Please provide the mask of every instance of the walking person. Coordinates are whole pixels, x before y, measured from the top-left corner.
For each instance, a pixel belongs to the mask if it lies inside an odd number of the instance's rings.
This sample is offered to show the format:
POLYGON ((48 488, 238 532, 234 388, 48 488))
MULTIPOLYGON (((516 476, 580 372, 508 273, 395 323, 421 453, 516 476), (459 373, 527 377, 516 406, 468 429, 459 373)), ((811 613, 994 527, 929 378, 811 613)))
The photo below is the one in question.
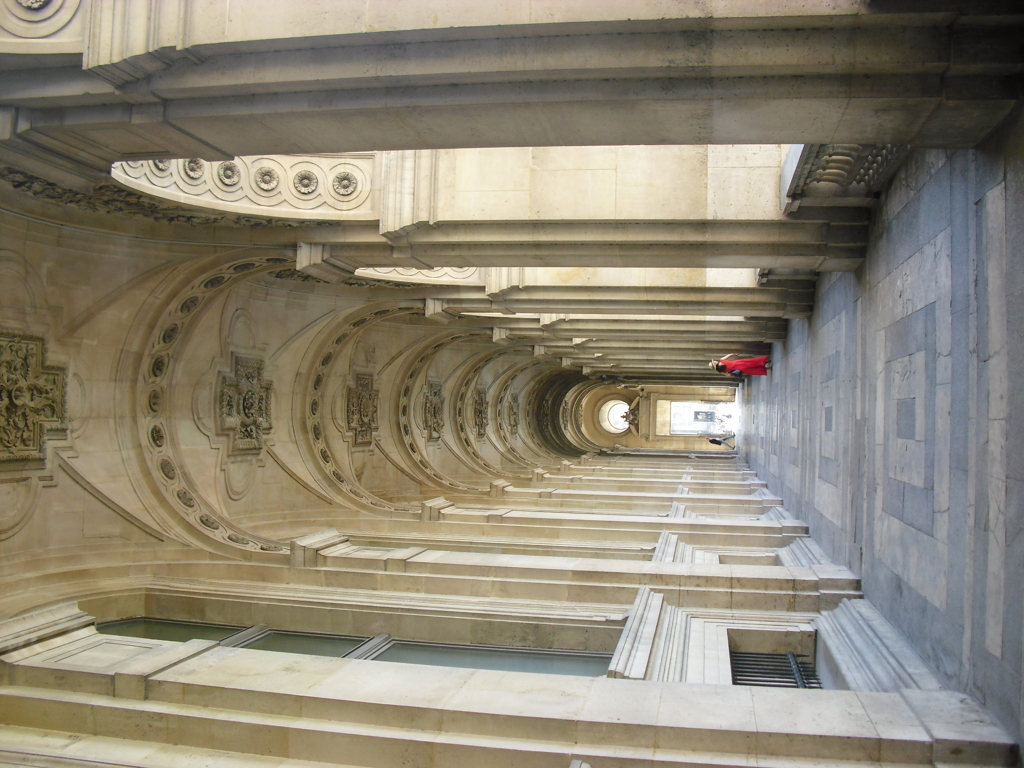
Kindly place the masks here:
POLYGON ((751 358, 738 358, 734 353, 717 360, 713 360, 708 364, 711 369, 730 377, 739 377, 745 375, 766 375, 772 364, 769 356, 763 356, 751 358))
POLYGON ((718 438, 711 437, 707 439, 710 444, 718 446, 723 446, 731 450, 735 450, 735 435, 729 435, 718 438))

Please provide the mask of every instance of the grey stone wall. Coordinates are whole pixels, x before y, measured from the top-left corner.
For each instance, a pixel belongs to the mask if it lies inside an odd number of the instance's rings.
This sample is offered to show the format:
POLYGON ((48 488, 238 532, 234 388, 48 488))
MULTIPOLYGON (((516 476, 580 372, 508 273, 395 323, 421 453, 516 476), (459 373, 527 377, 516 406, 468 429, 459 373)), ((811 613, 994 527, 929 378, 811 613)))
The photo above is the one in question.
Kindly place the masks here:
POLYGON ((913 152, 875 209, 867 263, 855 274, 824 275, 819 282, 816 309, 810 321, 792 321, 787 342, 776 344, 772 376, 749 381, 742 389, 746 418, 741 446, 752 466, 795 514, 807 521, 816 540, 836 560, 862 575, 866 597, 906 635, 947 686, 973 694, 1021 738, 1024 575, 1024 498, 1024 121, 1019 119, 977 150, 913 152))

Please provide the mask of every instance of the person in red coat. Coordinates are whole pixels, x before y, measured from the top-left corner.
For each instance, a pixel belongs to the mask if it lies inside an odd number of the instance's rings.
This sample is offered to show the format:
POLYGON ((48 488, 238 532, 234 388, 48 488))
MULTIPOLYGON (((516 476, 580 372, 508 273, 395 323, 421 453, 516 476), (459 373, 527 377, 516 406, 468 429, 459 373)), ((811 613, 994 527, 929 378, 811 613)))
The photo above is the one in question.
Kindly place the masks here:
POLYGON ((738 358, 734 353, 712 361, 708 365, 714 370, 727 376, 738 377, 744 375, 766 375, 771 367, 771 361, 769 356, 764 356, 752 358, 738 358))

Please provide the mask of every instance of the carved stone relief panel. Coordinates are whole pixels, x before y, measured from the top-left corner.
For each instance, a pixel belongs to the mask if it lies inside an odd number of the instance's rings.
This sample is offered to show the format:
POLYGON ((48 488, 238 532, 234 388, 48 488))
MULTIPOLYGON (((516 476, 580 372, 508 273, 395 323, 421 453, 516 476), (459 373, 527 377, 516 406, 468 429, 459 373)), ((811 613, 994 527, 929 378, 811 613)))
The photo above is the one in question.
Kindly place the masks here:
POLYGON ((25 335, 0 329, 0 462, 45 459, 45 443, 47 430, 64 428, 66 413, 67 368, 61 366, 47 365, 45 341, 40 337, 25 335))
POLYGON ((244 226, 248 217, 255 217, 254 225, 265 224, 264 216, 271 216, 276 222, 303 221, 334 223, 340 214, 367 220, 375 219, 375 199, 371 193, 376 155, 370 151, 326 156, 248 156, 218 163, 208 163, 197 157, 175 162, 161 161, 128 161, 113 163, 110 174, 118 183, 149 198, 182 201, 187 205, 239 215, 225 218, 244 226))
POLYGON ((518 392, 511 392, 508 396, 506 403, 504 414, 505 424, 509 432, 513 436, 518 436, 520 420, 520 404, 518 392))
POLYGON ((263 436, 269 432, 272 426, 271 413, 271 398, 272 382, 264 379, 264 361, 257 357, 233 355, 233 375, 222 373, 219 378, 217 401, 218 432, 230 435, 229 454, 259 453, 263 446, 263 436))
POLYGON ((473 412, 477 438, 482 438, 486 437, 488 424, 488 407, 486 390, 481 388, 476 391, 473 412))
POLYGON ((346 404, 347 428, 353 432, 355 445, 368 445, 373 443, 373 434, 378 428, 378 414, 379 390, 374 387, 373 374, 354 374, 355 385, 348 387, 346 404))
POLYGON ((445 424, 444 415, 444 400, 443 383, 435 381, 428 381, 424 399, 424 411, 423 418, 428 440, 438 440, 441 436, 445 424))

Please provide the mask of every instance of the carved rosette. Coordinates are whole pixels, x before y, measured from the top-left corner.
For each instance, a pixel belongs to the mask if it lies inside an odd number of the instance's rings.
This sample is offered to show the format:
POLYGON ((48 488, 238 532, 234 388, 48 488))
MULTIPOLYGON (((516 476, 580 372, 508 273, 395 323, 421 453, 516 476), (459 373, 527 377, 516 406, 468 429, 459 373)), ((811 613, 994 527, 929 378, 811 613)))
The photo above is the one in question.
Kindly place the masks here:
POLYGON ((241 172, 238 165, 234 162, 221 162, 218 167, 217 174, 220 181, 227 186, 235 186, 241 181, 241 172))
POLYGON ((65 367, 45 364, 46 351, 44 338, 25 335, 0 329, 0 462, 45 459, 45 443, 47 431, 65 427, 67 371, 65 367))
POLYGON ((444 414, 444 400, 443 383, 435 381, 428 381, 424 397, 423 415, 424 427, 427 433, 427 438, 432 441, 440 438, 445 425, 444 414))
POLYGON ((254 179, 257 186, 264 191, 271 191, 277 188, 279 181, 279 174, 272 168, 264 166, 256 170, 254 174, 254 179))
POLYGON ((304 195, 311 195, 317 190, 319 183, 316 174, 308 170, 301 170, 293 177, 293 186, 298 193, 304 195))
POLYGON ((373 443, 373 434, 378 428, 378 412, 379 390, 374 388, 373 374, 356 374, 355 379, 355 386, 349 386, 347 392, 346 408, 348 429, 354 433, 354 445, 368 445, 373 443))
POLYGON ((190 178, 196 180, 202 178, 205 172, 205 162, 200 158, 190 158, 182 161, 182 169, 185 175, 190 178))
POLYGON ((263 447, 263 437, 272 428, 271 413, 271 398, 272 382, 264 379, 264 362, 261 358, 233 355, 233 377, 222 373, 219 379, 217 409, 218 431, 231 436, 229 454, 259 453, 263 447))
POLYGON ((481 438, 486 437, 488 424, 488 407, 486 390, 481 388, 477 390, 475 397, 473 406, 474 424, 476 431, 476 437, 481 438))
POLYGON ((346 197, 353 195, 358 190, 358 179, 353 173, 345 171, 337 174, 333 180, 333 187, 336 193, 341 196, 346 197))

